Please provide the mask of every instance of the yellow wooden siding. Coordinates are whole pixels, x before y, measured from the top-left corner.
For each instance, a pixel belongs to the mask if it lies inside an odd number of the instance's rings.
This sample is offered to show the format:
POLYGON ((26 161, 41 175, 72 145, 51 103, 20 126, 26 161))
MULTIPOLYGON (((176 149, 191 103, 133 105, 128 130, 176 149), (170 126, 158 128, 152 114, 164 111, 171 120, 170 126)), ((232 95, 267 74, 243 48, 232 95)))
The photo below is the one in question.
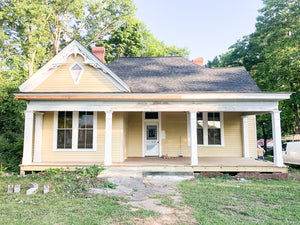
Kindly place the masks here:
POLYGON ((242 135, 241 118, 241 113, 224 113, 224 146, 204 146, 206 147, 199 146, 198 149, 198 154, 201 158, 201 156, 206 157, 242 157, 243 151, 242 135))
MULTIPOLYGON (((241 113, 224 113, 224 138, 225 146, 198 146, 198 157, 241 157, 243 152, 242 140, 241 113)), ((180 153, 184 156, 190 156, 190 147, 187 143, 187 117, 186 113, 182 112, 174 112, 169 113, 162 113, 162 128, 166 133, 166 139, 162 139, 162 154, 167 154, 170 156, 178 156, 180 153)))
POLYGON ((141 157, 143 156, 142 149, 143 149, 142 144, 143 143, 142 138, 142 113, 140 112, 131 112, 129 113, 128 114, 128 140, 128 157, 141 157))
POLYGON ((105 129, 105 114, 101 112, 98 113, 98 118, 97 141, 97 151, 53 151, 53 124, 54 112, 45 112, 44 117, 43 123, 42 144, 42 162, 99 162, 104 163, 104 143, 105 129))
POLYGON ((37 87, 32 92, 118 92, 121 91, 106 78, 104 76, 100 71, 89 65, 83 63, 83 59, 80 55, 75 57, 73 56, 68 59, 67 63, 63 64, 44 81, 37 87), (78 62, 84 69, 83 73, 79 82, 76 86, 73 81, 70 73, 69 68, 74 62, 78 62))
POLYGON ((128 153, 128 113, 124 113, 123 124, 123 159, 124 161, 127 157, 128 153))
POLYGON ((248 123, 249 145, 249 151, 250 157, 255 158, 257 158, 257 144, 256 127, 256 116, 254 115, 250 116, 248 116, 248 123))
POLYGON ((175 157, 179 156, 180 153, 184 156, 189 156, 190 154, 190 148, 187 144, 187 114, 184 112, 162 112, 161 115, 161 131, 165 131, 166 137, 165 139, 162 139, 162 153, 163 155, 168 154, 168 156, 175 157))
POLYGON ((119 162, 123 161, 123 113, 121 112, 115 112, 113 113, 112 124, 112 162, 119 162))

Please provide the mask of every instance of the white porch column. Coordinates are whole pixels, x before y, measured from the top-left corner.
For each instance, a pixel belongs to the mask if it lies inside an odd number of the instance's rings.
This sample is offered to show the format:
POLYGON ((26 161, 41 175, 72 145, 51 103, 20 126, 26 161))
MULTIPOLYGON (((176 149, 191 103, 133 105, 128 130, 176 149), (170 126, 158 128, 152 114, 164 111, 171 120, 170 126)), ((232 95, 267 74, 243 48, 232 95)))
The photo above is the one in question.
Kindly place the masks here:
POLYGON ((249 150, 249 141, 248 124, 248 117, 246 116, 242 116, 243 124, 243 154, 244 158, 248 158, 250 157, 249 150))
POLYGON ((191 143, 191 165, 194 166, 194 165, 198 165, 198 161, 197 144, 197 112, 193 111, 192 111, 188 113, 190 113, 190 125, 191 143))
POLYGON ((274 165, 280 167, 284 166, 283 161, 282 149, 281 132, 280 115, 280 111, 276 110, 272 112, 272 125, 273 143, 273 147, 274 161, 274 165))
POLYGON ((105 128, 105 154, 104 165, 111 165, 112 163, 112 111, 106 111, 105 128))
POLYGON ((43 114, 45 113, 35 112, 35 130, 34 147, 34 151, 33 162, 41 162, 41 157, 42 139, 42 132, 43 114))
POLYGON ((33 138, 33 111, 25 111, 25 120, 24 137, 23 156, 22 160, 22 164, 25 165, 30 165, 32 162, 32 156, 33 138))

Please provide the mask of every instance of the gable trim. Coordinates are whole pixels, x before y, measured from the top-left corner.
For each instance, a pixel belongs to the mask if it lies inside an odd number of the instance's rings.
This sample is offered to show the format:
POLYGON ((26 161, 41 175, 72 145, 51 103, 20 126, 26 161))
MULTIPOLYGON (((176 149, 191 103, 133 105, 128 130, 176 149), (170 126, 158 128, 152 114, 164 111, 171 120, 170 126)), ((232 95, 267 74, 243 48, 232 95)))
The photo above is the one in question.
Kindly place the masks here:
POLYGON ((74 40, 62 50, 47 63, 42 67, 19 87, 21 92, 31 92, 44 81, 63 64, 67 62, 69 56, 74 55, 74 56, 81 55, 84 59, 84 64, 87 64, 93 67, 102 72, 105 77, 122 92, 130 92, 130 87, 106 66, 95 56, 90 52, 83 46, 78 42, 74 40))

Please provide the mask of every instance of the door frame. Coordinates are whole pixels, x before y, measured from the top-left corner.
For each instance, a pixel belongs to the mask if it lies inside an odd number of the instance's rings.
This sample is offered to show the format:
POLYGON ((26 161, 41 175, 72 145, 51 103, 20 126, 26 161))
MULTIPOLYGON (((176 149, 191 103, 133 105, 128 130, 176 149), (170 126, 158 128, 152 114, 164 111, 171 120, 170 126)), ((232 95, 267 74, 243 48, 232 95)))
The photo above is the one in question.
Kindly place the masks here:
POLYGON ((161 157, 162 155, 162 149, 161 128, 161 112, 158 112, 158 119, 145 119, 145 112, 143 112, 142 115, 142 157, 145 157, 145 143, 146 145, 145 138, 146 138, 145 131, 146 127, 145 124, 149 122, 154 122, 158 123, 158 142, 159 140, 158 149, 158 156, 161 157))

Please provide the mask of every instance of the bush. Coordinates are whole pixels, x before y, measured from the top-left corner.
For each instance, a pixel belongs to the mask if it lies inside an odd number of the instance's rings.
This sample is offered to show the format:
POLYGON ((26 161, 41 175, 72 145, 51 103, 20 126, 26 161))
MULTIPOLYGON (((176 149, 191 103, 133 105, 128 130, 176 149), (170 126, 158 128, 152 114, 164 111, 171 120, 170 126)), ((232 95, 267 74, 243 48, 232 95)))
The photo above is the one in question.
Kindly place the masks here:
POLYGON ((0 136, 0 163, 5 170, 6 171, 19 173, 20 169, 18 164, 21 164, 22 159, 23 143, 23 138, 19 138, 14 142, 10 142, 5 138, 0 136))

